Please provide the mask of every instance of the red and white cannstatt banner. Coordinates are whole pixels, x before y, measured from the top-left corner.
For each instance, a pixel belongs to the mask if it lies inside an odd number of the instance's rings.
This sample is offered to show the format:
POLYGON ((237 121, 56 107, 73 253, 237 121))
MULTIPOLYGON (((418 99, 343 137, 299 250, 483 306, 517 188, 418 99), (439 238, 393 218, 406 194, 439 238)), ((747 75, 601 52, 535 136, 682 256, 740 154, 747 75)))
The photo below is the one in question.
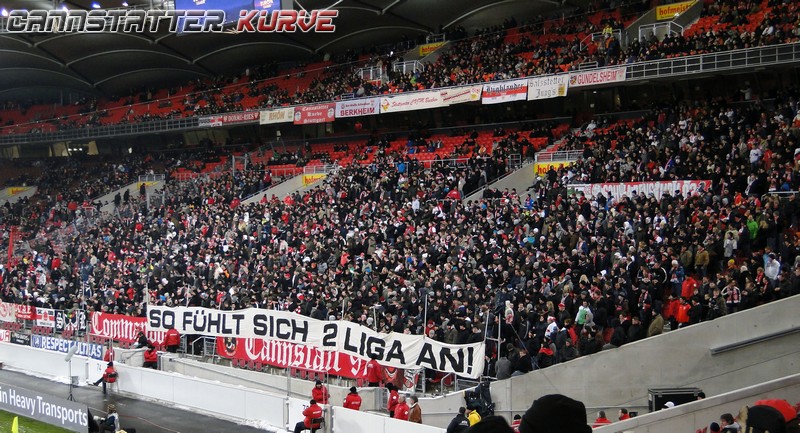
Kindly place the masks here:
POLYGON ((335 103, 326 103, 322 104, 308 105, 295 107, 294 116, 294 124, 311 124, 333 122, 335 119, 335 103))
POLYGON ((438 108, 447 106, 442 97, 440 90, 433 91, 418 92, 388 96, 382 97, 380 103, 381 113, 388 113, 427 109, 438 108))
POLYGON ((490 83, 484 84, 481 98, 482 104, 495 104, 516 101, 522 101, 527 100, 528 88, 528 79, 520 79, 516 80, 490 83))
POLYGON ((361 378, 366 376, 366 368, 368 361, 356 356, 352 356, 339 352, 323 351, 311 346, 305 346, 285 341, 248 338, 224 337, 217 337, 217 353, 222 357, 242 360, 247 362, 252 361, 280 368, 298 368, 316 371, 325 371, 329 374, 349 378, 361 378))
POLYGON ((711 188, 711 181, 707 180, 687 180, 683 181, 636 182, 614 183, 580 184, 568 185, 568 189, 574 190, 576 193, 582 192, 589 198, 601 193, 607 197, 610 193, 613 197, 618 198, 624 195, 630 197, 634 194, 644 193, 648 197, 651 193, 659 200, 666 192, 674 196, 676 191, 680 191, 681 195, 684 197, 698 193, 703 193, 711 188))
POLYGON ((91 314, 91 326, 90 333, 99 336, 108 338, 116 341, 132 343, 137 341, 138 331, 145 331, 149 341, 158 345, 163 344, 164 338, 166 333, 161 331, 147 331, 146 326, 146 319, 143 317, 135 317, 115 314, 95 312, 91 314))
POLYGON ((578 87, 612 83, 624 82, 626 78, 627 67, 622 67, 606 68, 575 72, 570 72, 569 81, 569 87, 578 87))

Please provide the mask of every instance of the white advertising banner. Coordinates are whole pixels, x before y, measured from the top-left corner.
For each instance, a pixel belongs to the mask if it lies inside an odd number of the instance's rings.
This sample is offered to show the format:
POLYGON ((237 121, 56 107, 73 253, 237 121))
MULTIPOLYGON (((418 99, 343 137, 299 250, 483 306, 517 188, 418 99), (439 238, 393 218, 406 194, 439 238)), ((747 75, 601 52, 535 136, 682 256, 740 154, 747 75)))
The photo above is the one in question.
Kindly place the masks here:
POLYGON ((371 115, 375 115, 380 113, 380 98, 366 98, 364 99, 356 99, 336 102, 335 118, 355 117, 371 115))
POLYGON ((562 74, 560 75, 548 76, 532 78, 528 80, 527 100, 537 100, 563 97, 567 95, 569 84, 569 74, 562 74))
POLYGON ((569 87, 578 87, 612 83, 625 82, 627 67, 622 67, 606 68, 575 72, 570 72, 569 79, 569 87))
POLYGON ((481 99, 483 104, 494 104, 515 101, 523 101, 527 99, 527 93, 528 79, 521 79, 517 80, 491 83, 483 85, 482 97, 481 99))
POLYGON ((282 123, 293 122, 294 116, 294 107, 284 107, 286 108, 281 108, 266 110, 262 110, 260 113, 260 119, 259 117, 260 124, 267 124, 282 123))
POLYGON ((54 309, 44 308, 37 308, 36 313, 36 318, 35 322, 37 326, 40 326, 53 328, 55 325, 56 312, 54 309))
POLYGON ((479 84, 474 86, 464 86, 445 89, 440 92, 444 101, 448 105, 479 101, 481 98, 483 87, 479 84))
POLYGON ((380 98, 380 113, 388 113, 437 108, 448 106, 443 100, 440 90, 419 92, 406 94, 402 94, 387 96, 380 98))
POLYGON ((676 190, 680 192, 682 196, 686 197, 692 194, 708 191, 711 186, 711 181, 707 180, 687 180, 685 181, 632 182, 620 183, 605 183, 568 185, 568 189, 575 191, 577 193, 582 192, 588 197, 592 197, 600 193, 606 196, 610 194, 617 198, 624 196, 630 197, 634 194, 644 193, 647 197, 652 193, 658 200, 665 194, 675 195, 676 190))
POLYGON ((148 331, 165 331, 173 327, 183 334, 200 334, 209 336, 255 338, 267 340, 280 340, 302 345, 313 346, 325 351, 334 351, 368 360, 374 356, 382 365, 399 368, 426 368, 472 378, 477 378, 483 373, 485 349, 484 343, 457 345, 442 343, 423 336, 398 333, 379 333, 369 328, 347 321, 322 321, 285 311, 258 309, 250 309, 230 311, 193 307, 181 307, 149 306, 146 319, 148 331))

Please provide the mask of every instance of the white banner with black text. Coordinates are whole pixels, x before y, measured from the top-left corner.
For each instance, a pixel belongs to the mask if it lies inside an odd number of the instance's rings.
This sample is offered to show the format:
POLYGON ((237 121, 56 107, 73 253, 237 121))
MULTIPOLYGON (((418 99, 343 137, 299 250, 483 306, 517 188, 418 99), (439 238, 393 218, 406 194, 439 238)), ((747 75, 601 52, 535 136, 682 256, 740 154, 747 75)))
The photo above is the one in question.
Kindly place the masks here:
POLYGON ((183 334, 198 334, 223 337, 261 338, 267 340, 282 340, 297 344, 317 347, 322 350, 339 352, 368 359, 374 356, 381 365, 405 369, 426 368, 476 379, 483 373, 485 349, 484 343, 457 345, 442 343, 423 336, 398 333, 380 333, 358 324, 345 321, 322 321, 289 312, 263 309, 251 309, 227 311, 197 307, 179 307, 149 306, 146 318, 148 331, 165 331, 173 327, 183 334))

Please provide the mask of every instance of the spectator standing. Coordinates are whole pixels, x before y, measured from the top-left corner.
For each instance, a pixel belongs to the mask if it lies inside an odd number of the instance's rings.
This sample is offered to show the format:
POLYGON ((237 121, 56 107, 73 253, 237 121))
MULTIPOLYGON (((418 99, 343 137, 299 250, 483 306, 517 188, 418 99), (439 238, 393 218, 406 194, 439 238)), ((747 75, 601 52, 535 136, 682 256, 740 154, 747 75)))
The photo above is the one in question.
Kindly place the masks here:
POLYGON ((355 386, 350 388, 349 393, 345 398, 343 405, 343 407, 355 410, 360 410, 361 405, 362 403, 362 399, 360 395, 359 395, 355 386))
POLYGON ((409 416, 410 408, 406 402, 405 397, 401 395, 398 399, 397 405, 395 406, 394 413, 394 418, 401 420, 409 420, 409 416))
POLYGON ((460 433, 466 430, 470 425, 468 418, 465 415, 467 409, 463 406, 459 408, 458 413, 451 421, 446 429, 446 433, 460 433))
POLYGON ((409 407, 409 412, 408 421, 416 423, 422 423, 422 418, 421 409, 419 405, 417 396, 410 396, 411 404, 409 407))
POLYGON ((367 365, 366 379, 369 387, 379 387, 382 377, 382 367, 378 362, 374 355, 373 355, 367 365))
POLYGON ((312 390, 312 399, 318 403, 323 405, 328 404, 328 400, 330 396, 326 386, 322 382, 321 380, 316 380, 314 388, 312 390))
POLYGON ((167 331, 164 342, 167 352, 173 353, 177 353, 177 351, 180 345, 180 341, 181 337, 180 333, 175 328, 171 328, 167 331))
POLYGON ((395 410, 399 402, 400 397, 395 385, 391 382, 386 384, 386 388, 389 392, 389 395, 387 403, 387 409, 390 417, 394 418, 395 410))

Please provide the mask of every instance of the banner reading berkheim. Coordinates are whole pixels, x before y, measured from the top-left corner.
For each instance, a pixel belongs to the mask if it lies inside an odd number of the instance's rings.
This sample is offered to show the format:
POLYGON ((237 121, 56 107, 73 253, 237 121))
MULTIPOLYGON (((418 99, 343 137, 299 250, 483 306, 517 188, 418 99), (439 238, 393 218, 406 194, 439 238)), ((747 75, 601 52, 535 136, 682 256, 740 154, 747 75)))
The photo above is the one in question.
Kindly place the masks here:
POLYGON ((634 182, 616 183, 580 184, 568 185, 568 189, 574 190, 576 192, 582 192, 587 196, 594 196, 601 192, 607 197, 609 193, 618 198, 624 196, 631 197, 635 192, 636 194, 643 193, 647 195, 653 194, 656 198, 660 200, 663 194, 668 193, 674 195, 675 191, 680 191, 681 195, 685 197, 698 192, 703 193, 709 189, 711 185, 711 181, 707 180, 689 180, 685 181, 634 182))
POLYGON ((335 113, 335 117, 338 118, 357 117, 371 115, 376 115, 380 113, 380 98, 374 97, 376 98, 370 98, 354 99, 342 101, 337 101, 335 104, 336 109, 335 113))
POLYGON ((420 335, 410 335, 392 332, 388 334, 380 333, 355 323, 344 321, 322 321, 284 311, 253 309, 226 311, 196 307, 178 307, 150 306, 147 313, 147 330, 152 331, 165 331, 173 327, 182 333, 224 337, 258 338, 266 340, 282 340, 297 344, 312 346, 325 351, 334 351, 367 359, 374 355, 380 364, 400 368, 426 368, 476 379, 483 373, 485 349, 484 343, 457 345, 441 343, 420 335))

